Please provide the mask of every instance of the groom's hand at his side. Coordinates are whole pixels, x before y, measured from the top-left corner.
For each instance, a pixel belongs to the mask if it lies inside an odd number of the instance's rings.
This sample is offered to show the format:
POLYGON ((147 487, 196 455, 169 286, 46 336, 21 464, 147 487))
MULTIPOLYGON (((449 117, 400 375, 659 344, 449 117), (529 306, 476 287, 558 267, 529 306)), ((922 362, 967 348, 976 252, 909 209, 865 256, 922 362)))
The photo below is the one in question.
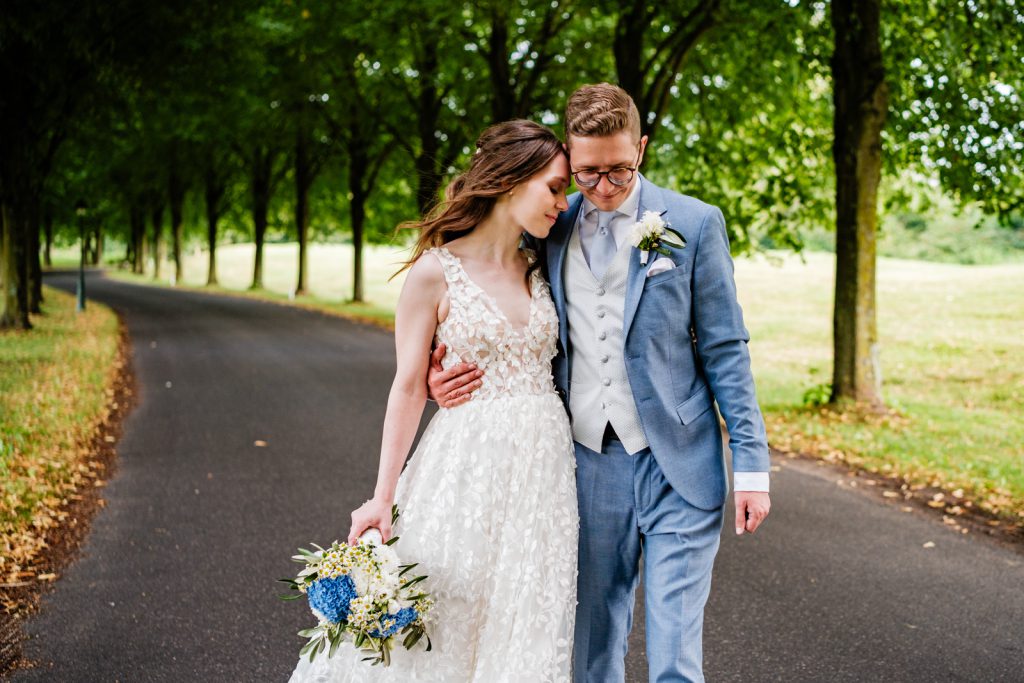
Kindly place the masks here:
POLYGON ((754 533, 770 512, 770 500, 768 492, 744 491, 735 491, 735 500, 736 519, 735 523, 736 534, 739 535, 745 532, 754 533))
POLYGON ((442 407, 449 408, 457 406, 470 400, 472 392, 481 386, 482 371, 472 364, 460 363, 453 366, 447 370, 443 369, 441 362, 445 355, 447 346, 440 343, 431 355, 427 378, 428 390, 428 395, 442 407))

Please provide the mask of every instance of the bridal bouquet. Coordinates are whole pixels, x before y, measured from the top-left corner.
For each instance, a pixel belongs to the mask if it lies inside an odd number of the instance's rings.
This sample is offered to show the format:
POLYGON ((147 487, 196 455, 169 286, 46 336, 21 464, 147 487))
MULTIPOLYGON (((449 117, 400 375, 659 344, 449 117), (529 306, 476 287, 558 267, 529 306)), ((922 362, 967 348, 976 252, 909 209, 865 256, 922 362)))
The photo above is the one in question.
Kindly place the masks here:
MULTIPOLYGON (((297 634, 309 640, 300 652, 300 657, 308 654, 310 660, 329 647, 328 657, 333 656, 342 641, 349 637, 355 646, 370 655, 363 660, 386 666, 390 665, 390 652, 400 635, 404 647, 411 650, 426 634, 424 618, 434 602, 418 585, 427 577, 408 575, 417 564, 401 564, 391 545, 399 539, 395 536, 385 544, 380 543, 380 533, 373 530, 362 536, 355 547, 335 540, 327 550, 313 543, 315 551, 300 548, 292 559, 305 565, 295 579, 279 579, 300 594, 281 596, 284 600, 294 600, 306 595, 311 609, 320 622, 316 627, 301 631, 297 634)), ((431 649, 430 638, 426 636, 427 652, 431 649)), ((392 512, 394 521, 398 518, 397 506, 392 512)))

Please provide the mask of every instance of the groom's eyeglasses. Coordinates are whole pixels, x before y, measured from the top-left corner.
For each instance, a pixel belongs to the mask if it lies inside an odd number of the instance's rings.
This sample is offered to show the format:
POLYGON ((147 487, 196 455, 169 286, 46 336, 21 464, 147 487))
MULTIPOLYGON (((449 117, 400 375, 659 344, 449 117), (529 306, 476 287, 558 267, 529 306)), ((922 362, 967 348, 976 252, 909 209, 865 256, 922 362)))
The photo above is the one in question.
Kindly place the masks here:
POLYGON ((617 167, 607 171, 585 170, 572 173, 576 183, 579 187, 587 189, 595 187, 599 184, 602 176, 605 176, 611 184, 621 187, 629 184, 637 170, 637 166, 640 156, 640 150, 638 145, 637 160, 633 167, 617 167))

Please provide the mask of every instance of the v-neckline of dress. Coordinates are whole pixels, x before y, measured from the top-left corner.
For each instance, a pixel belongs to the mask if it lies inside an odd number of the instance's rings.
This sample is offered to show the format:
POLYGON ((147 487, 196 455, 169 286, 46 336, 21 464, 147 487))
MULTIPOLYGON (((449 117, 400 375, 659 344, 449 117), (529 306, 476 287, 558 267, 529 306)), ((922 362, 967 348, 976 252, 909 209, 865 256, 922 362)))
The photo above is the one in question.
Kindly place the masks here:
POLYGON ((514 334, 523 335, 530 329, 534 318, 536 294, 533 281, 534 276, 531 272, 529 285, 530 293, 530 299, 527 323, 521 327, 517 328, 500 305, 495 297, 488 292, 472 278, 468 274, 460 258, 453 253, 445 246, 438 247, 451 257, 457 265, 468 283, 478 290, 490 303, 500 317, 514 334))

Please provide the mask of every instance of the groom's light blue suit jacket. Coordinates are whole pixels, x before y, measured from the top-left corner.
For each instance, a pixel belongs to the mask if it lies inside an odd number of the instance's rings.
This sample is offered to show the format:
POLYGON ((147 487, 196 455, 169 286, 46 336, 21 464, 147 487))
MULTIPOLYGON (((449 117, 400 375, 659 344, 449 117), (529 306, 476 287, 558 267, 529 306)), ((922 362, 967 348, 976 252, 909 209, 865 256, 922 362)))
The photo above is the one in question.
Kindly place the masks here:
MULTIPOLYGON (((646 278, 648 266, 661 255, 652 251, 647 266, 641 266, 639 250, 633 247, 630 261, 624 313, 624 360, 636 407, 652 454, 673 488, 690 504, 707 511, 723 506, 729 489, 718 417, 713 405, 716 400, 727 425, 735 472, 767 472, 771 468, 764 424, 756 399, 747 346, 749 338, 737 299, 725 222, 720 210, 699 200, 657 187, 641 176, 638 218, 646 211, 655 211, 687 240, 684 249, 670 248, 675 268, 646 278)), ((568 409, 572 358, 567 325, 564 269, 570 238, 584 199, 578 193, 569 197, 569 208, 559 216, 546 242, 546 269, 559 319, 560 351, 553 364, 554 382, 568 409)))

